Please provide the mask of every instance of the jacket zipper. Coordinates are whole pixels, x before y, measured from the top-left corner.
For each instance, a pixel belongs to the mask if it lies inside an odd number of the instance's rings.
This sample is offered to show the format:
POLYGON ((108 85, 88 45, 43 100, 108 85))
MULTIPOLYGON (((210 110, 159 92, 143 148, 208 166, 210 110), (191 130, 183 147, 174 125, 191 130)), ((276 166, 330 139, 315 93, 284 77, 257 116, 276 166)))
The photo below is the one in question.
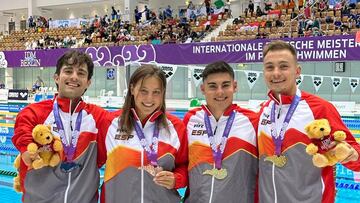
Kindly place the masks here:
MULTIPOLYGON (((272 180, 273 184, 274 196, 274 203, 275 203, 279 202, 277 200, 277 191, 275 181, 275 165, 273 162, 272 167, 272 180)), ((279 104, 277 116, 277 119, 281 118, 280 117, 281 112, 282 108, 282 102, 281 95, 279 95, 279 104)), ((276 134, 278 134, 277 129, 275 129, 276 134)), ((275 126, 277 126, 276 124, 275 122, 275 126)), ((276 103, 273 104, 276 105, 276 103)), ((276 120, 275 121, 276 123, 276 120)))
POLYGON ((142 149, 141 152, 141 203, 144 203, 144 149, 142 149))
MULTIPOLYGON (((64 203, 67 203, 68 202, 67 198, 68 200, 68 194, 70 189, 71 183, 71 172, 69 172, 68 175, 68 180, 67 187, 65 191, 64 198, 64 203)), ((70 118, 70 123, 69 121, 70 127, 70 133, 67 135, 71 135, 69 137, 69 143, 72 142, 72 134, 73 130, 72 123, 72 118, 73 116, 71 111, 72 101, 70 100, 69 112, 70 118)), ((75 113, 75 111, 78 107, 80 103, 80 101, 75 108, 74 111, 75 113)))
MULTIPOLYGON (((215 177, 213 176, 212 175, 211 184, 211 189, 210 194, 209 203, 213 202, 212 201, 213 196, 214 188, 215 177)), ((214 129, 214 143, 215 141, 215 136, 217 131, 218 123, 217 121, 216 124, 216 125, 214 129)), ((213 168, 215 168, 215 159, 214 161, 213 168)), ((221 117, 219 120, 220 122, 221 117)), ((216 144, 215 142, 214 144, 216 144)))
POLYGON ((275 182, 275 165, 273 162, 272 167, 272 180, 273 184, 274 196, 274 203, 277 203, 277 192, 275 182))

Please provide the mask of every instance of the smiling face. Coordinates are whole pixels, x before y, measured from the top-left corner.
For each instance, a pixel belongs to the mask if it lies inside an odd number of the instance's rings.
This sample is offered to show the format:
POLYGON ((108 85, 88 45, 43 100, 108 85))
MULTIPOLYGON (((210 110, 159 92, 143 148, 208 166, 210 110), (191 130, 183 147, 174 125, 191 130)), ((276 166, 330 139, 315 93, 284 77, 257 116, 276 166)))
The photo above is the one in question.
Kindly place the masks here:
POLYGON ((231 77, 229 73, 215 73, 207 76, 202 85, 201 86, 201 90, 206 99, 207 105, 209 109, 215 117, 220 117, 227 107, 231 105, 233 101, 233 95, 236 91, 237 87, 237 82, 231 77))
POLYGON ((157 110, 161 107, 164 95, 164 91, 162 87, 160 79, 154 76, 150 76, 138 81, 135 85, 131 85, 131 94, 134 98, 135 105, 135 109, 140 119, 142 120, 152 113, 157 110))
POLYGON ((272 50, 267 53, 264 58, 264 67, 263 72, 265 81, 269 89, 278 97, 278 94, 289 95, 295 95, 297 87, 296 86, 296 78, 301 74, 301 69, 297 63, 296 59, 294 55, 292 55, 290 51, 286 49, 280 50, 272 50))
POLYGON ((61 98, 66 98, 73 99, 80 98, 91 83, 91 80, 88 79, 88 75, 89 75, 87 66, 86 64, 78 65, 79 64, 76 64, 72 65, 66 65, 62 66, 62 67, 59 74, 55 74, 54 77, 55 83, 57 84, 58 88, 58 96, 61 98))

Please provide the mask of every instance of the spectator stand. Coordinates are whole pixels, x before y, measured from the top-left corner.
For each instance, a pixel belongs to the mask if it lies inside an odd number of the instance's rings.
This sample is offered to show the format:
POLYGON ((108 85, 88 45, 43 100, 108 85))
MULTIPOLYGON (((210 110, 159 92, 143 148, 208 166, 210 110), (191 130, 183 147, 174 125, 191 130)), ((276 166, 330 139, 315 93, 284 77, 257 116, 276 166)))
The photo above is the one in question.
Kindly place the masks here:
POLYGON ((233 25, 227 25, 226 29, 222 32, 220 31, 218 36, 211 39, 211 41, 248 40, 263 38, 267 38, 272 39, 294 37, 328 36, 354 34, 360 29, 360 3, 350 6, 344 6, 339 9, 331 8, 322 1, 314 1, 312 5, 308 4, 304 10, 304 8, 298 9, 294 7, 294 9, 283 9, 284 6, 277 6, 278 10, 270 10, 265 14, 258 16, 251 15, 246 17, 247 13, 246 13, 233 21, 233 25), (310 16, 306 16, 305 9, 310 10, 310 16))

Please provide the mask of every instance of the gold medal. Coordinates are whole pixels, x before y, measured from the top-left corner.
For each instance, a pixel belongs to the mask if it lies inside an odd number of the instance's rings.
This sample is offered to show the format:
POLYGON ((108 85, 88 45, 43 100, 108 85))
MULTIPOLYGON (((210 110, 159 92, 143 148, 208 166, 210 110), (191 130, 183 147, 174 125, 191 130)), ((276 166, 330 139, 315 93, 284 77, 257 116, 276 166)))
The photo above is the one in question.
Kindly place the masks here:
POLYGON ((208 170, 210 169, 204 171, 203 174, 204 175, 209 175, 213 176, 217 179, 221 180, 227 177, 227 170, 224 168, 218 169, 214 168, 212 169, 208 170))
POLYGON ((272 155, 274 156, 269 156, 264 159, 265 161, 269 161, 275 164, 275 166, 280 167, 280 168, 285 166, 287 162, 287 160, 286 156, 282 155, 276 156, 278 155, 272 155))
POLYGON ((144 170, 150 174, 150 175, 155 176, 155 167, 151 165, 147 165, 143 167, 144 170))
POLYGON ((154 176, 159 172, 162 171, 162 167, 155 167, 152 165, 147 165, 145 166, 137 168, 139 169, 143 169, 151 175, 154 176))

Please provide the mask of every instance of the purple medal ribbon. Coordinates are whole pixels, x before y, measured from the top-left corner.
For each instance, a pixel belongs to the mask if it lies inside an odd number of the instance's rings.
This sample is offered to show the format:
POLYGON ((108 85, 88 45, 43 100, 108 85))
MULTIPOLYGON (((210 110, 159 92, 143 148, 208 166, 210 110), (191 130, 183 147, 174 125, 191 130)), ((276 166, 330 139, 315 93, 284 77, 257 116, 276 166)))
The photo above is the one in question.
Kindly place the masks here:
POLYGON ((80 130, 82 119, 82 111, 79 111, 76 121, 75 125, 75 129, 76 130, 72 131, 72 134, 70 142, 69 144, 66 139, 64 127, 61 119, 59 111, 59 107, 56 101, 55 100, 53 107, 53 111, 56 125, 57 125, 63 146, 66 157, 66 162, 72 162, 74 157, 76 147, 80 132, 80 130))
POLYGON ((230 130, 232 126, 235 116, 235 115, 234 111, 232 111, 227 121, 221 140, 219 147, 219 148, 216 146, 214 136, 211 125, 209 117, 207 113, 204 114, 204 118, 206 130, 207 132, 210 145, 210 146, 212 150, 213 156, 215 163, 215 167, 220 170, 221 169, 222 161, 222 157, 230 130))
POLYGON ((140 141, 140 143, 145 151, 148 159, 150 160, 152 166, 157 167, 158 165, 157 159, 158 147, 159 128, 158 125, 158 118, 155 123, 154 130, 153 134, 152 141, 151 145, 148 144, 146 140, 145 136, 141 127, 140 128, 139 120, 135 121, 135 130, 138 137, 140 141))
POLYGON ((286 115, 281 127, 278 137, 277 135, 275 121, 275 102, 272 106, 271 111, 271 115, 270 119, 271 123, 271 134, 273 141, 275 145, 275 154, 278 156, 282 155, 281 154, 281 148, 285 133, 286 130, 290 121, 290 120, 294 113, 296 108, 300 101, 301 97, 301 91, 300 93, 299 89, 294 97, 292 102, 286 115))

